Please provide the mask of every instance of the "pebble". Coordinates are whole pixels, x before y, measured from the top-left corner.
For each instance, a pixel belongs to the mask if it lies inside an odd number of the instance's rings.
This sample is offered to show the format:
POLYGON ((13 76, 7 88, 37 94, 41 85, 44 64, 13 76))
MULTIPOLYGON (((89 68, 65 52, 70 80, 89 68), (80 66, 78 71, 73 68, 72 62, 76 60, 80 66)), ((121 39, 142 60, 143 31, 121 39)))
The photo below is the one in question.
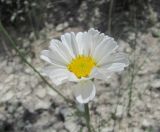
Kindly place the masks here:
POLYGON ((68 22, 63 22, 65 23, 58 24, 56 27, 56 31, 60 31, 67 27, 68 27, 68 22))
POLYGON ((35 76, 31 76, 30 78, 30 82, 32 83, 30 83, 32 88, 36 88, 37 85, 39 81, 38 80, 35 76))
POLYGON ((39 87, 35 89, 35 94, 40 98, 44 98, 46 95, 46 89, 41 86, 37 86, 39 87))
POLYGON ((51 89, 53 88, 47 87, 46 88, 47 91, 46 91, 48 95, 55 97, 57 94, 54 90, 51 89))
POLYGON ((13 91, 8 91, 5 95, 1 97, 0 101, 2 102, 6 102, 10 100, 11 100, 14 95, 13 91))
POLYGON ((160 79, 155 79, 157 80, 153 80, 151 84, 151 87, 156 89, 160 89, 160 79))
POLYGON ((28 40, 24 40, 23 45, 24 48, 28 48, 30 44, 30 42, 28 40))
POLYGON ((48 109, 50 107, 51 103, 48 101, 42 100, 41 100, 37 101, 37 103, 35 105, 35 110, 40 109, 44 108, 42 109, 48 109))
POLYGON ((113 128, 102 128, 101 132, 113 132, 113 128))
POLYGON ((71 110, 68 109, 70 108, 60 108, 59 113, 63 115, 64 119, 66 119, 70 114, 71 110))
POLYGON ((3 121, 6 119, 4 113, 0 113, 0 120, 3 121))
POLYGON ((3 90, 4 86, 1 82, 0 85, 0 90, 3 90))
POLYGON ((122 105, 118 105, 117 107, 117 111, 115 116, 119 119, 122 118, 123 113, 124 109, 123 111, 123 106, 122 105))
POLYGON ((102 116, 103 119, 104 117, 106 118, 110 115, 108 113, 112 110, 107 108, 109 106, 103 105, 99 105, 96 110, 98 113, 99 114, 102 116))
POLYGON ((134 128, 133 131, 134 132, 140 132, 142 131, 138 128, 134 128))
POLYGON ((15 74, 11 74, 6 78, 7 79, 3 82, 7 84, 8 83, 9 83, 13 81, 15 76, 13 75, 15 74))
POLYGON ((61 121, 57 122, 54 124, 54 128, 57 130, 58 130, 62 129, 64 124, 62 123, 64 122, 59 122, 61 121))
POLYGON ((4 61, 1 61, 0 65, 0 69, 4 68, 4 66, 5 68, 7 64, 7 60, 2 60, 4 61))
POLYGON ((60 132, 69 132, 67 130, 63 129, 61 130, 58 131, 60 132))
POLYGON ((81 129, 76 125, 76 123, 72 121, 71 121, 66 121, 64 124, 65 128, 70 132, 79 132, 77 131, 81 129))
POLYGON ((152 127, 151 126, 151 121, 149 121, 145 119, 142 121, 142 128, 145 129, 152 127))

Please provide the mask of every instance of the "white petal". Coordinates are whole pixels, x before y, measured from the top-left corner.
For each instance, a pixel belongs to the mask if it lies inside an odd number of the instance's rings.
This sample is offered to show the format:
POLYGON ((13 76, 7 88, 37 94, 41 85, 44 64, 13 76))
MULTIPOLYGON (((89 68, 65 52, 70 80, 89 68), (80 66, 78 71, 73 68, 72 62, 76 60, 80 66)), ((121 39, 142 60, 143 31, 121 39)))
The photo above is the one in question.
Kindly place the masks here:
POLYGON ((83 54, 84 44, 83 33, 82 32, 78 32, 76 35, 76 40, 79 46, 79 54, 82 55, 83 54))
POLYGON ((118 62, 123 63, 125 63, 127 66, 129 63, 128 58, 126 54, 121 52, 116 52, 118 53, 108 54, 110 55, 106 55, 96 64, 100 66, 103 65, 101 66, 113 63, 117 63, 115 62, 120 63, 118 62))
POLYGON ((40 58, 41 56, 41 60, 42 59, 52 64, 59 65, 65 67, 67 65, 67 61, 58 53, 56 51, 44 50, 41 52, 40 58))
POLYGON ((79 48, 77 43, 75 34, 72 32, 70 33, 65 33, 65 34, 61 36, 62 43, 67 47, 65 48, 69 48, 68 49, 72 55, 74 57, 78 55, 79 53, 79 48))
POLYGON ((95 68, 93 69, 91 74, 92 78, 98 79, 106 81, 107 79, 111 77, 112 73, 112 72, 106 70, 101 68, 95 68))
POLYGON ((122 63, 114 63, 109 67, 106 69, 110 71, 114 71, 118 72, 123 71, 126 66, 126 64, 122 63))
POLYGON ((97 63, 106 55, 107 55, 113 52, 118 46, 116 42, 115 42, 113 38, 107 37, 96 47, 94 54, 93 52, 93 57, 96 59, 97 63))
POLYGON ((87 103, 95 97, 96 90, 95 86, 92 81, 88 80, 89 81, 83 81, 79 82, 75 87, 74 85, 74 91, 75 89, 74 93, 77 101, 82 104, 87 103))
POLYGON ((102 40, 107 37, 108 36, 106 36, 102 33, 99 32, 99 31, 92 28, 87 32, 81 32, 77 33, 76 38, 78 44, 80 49, 80 54, 87 55, 92 55, 97 45, 99 45, 102 40))
POLYGON ((68 81, 69 76, 68 73, 67 69, 57 68, 56 68, 53 66, 48 66, 46 67, 42 70, 43 74, 43 75, 47 76, 52 80, 53 84, 58 85, 62 84, 68 81))
POLYGON ((123 70, 124 70, 125 67, 129 65, 129 62, 127 57, 126 54, 122 53, 118 53, 108 56, 108 60, 106 56, 106 61, 102 61, 105 63, 103 63, 97 67, 92 70, 91 75, 93 77, 97 79, 101 79, 106 81, 109 77, 110 78, 114 71, 115 72, 119 72, 123 70))
POLYGON ((105 36, 102 32, 101 34, 99 31, 92 28, 88 31, 88 37, 90 44, 90 54, 92 55, 94 53, 95 49, 104 39, 108 37, 109 36, 105 36))
POLYGON ((88 40, 88 33, 86 32, 79 32, 78 34, 77 32, 76 39, 77 43, 79 46, 79 54, 88 55, 89 53, 90 44, 88 40))
POLYGON ((128 66, 129 65, 129 61, 127 55, 124 53, 114 53, 116 54, 112 54, 103 58, 99 63, 99 65, 98 63, 99 67, 110 70, 111 71, 120 71, 124 69, 124 67, 128 66))
POLYGON ((62 55, 62 59, 63 58, 69 63, 72 59, 72 55, 65 46, 66 45, 62 44, 62 42, 58 40, 54 39, 52 39, 50 43, 49 49, 50 48, 53 52, 57 52, 61 57, 62 55))

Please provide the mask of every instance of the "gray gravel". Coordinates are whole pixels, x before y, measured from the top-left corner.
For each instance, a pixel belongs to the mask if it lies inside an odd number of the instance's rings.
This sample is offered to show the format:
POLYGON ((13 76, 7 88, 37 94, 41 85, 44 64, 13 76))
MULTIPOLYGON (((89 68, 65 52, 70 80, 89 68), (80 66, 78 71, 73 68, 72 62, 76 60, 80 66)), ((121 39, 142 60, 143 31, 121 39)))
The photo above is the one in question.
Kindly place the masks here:
MULTIPOLYGON (((159 39, 154 37, 149 33, 146 34, 138 33, 136 50, 134 51, 128 43, 133 39, 132 34, 127 41, 119 40, 120 50, 128 53, 132 64, 132 62, 135 57, 135 77, 133 83, 132 101, 129 116, 127 115, 128 105, 128 89, 130 82, 130 70, 133 64, 121 74, 114 74, 107 82, 99 81, 95 81, 97 87, 97 91, 95 99, 90 104, 92 124, 97 131, 100 125, 101 132, 123 132, 160 132, 160 64, 160 50, 159 39)), ((76 111, 69 107, 55 92, 45 85, 37 75, 28 67, 19 60, 17 56, 13 57, 11 61, 2 56, 0 65, 0 91, 0 131, 5 132, 77 132, 83 127, 83 132, 87 132, 83 119, 80 119, 71 115, 76 111)), ((30 55, 26 56, 31 63, 39 70, 44 66, 44 62, 40 60, 39 55, 41 50, 48 47, 48 41, 54 36, 58 37, 61 33, 59 32, 65 28, 67 32, 71 30, 78 31, 82 28, 67 28, 68 24, 64 23, 56 27, 57 31, 50 30, 50 24, 40 32, 40 39, 32 42, 29 40, 24 40, 24 46, 27 47, 27 45, 31 43, 35 58, 31 58, 30 55), (42 35, 47 33, 46 38, 42 35)), ((70 88, 70 83, 57 88, 67 97, 74 100, 70 88)))

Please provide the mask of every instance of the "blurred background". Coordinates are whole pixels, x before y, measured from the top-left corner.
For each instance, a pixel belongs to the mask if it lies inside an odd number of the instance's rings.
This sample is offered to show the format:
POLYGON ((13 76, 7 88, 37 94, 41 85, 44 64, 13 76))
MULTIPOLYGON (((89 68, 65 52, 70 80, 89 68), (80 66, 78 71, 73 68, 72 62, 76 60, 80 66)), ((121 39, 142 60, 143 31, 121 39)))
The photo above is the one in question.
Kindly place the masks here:
MULTIPOLYGON (((160 0, 44 0, 0 0, 0 21, 14 42, 17 48, 31 65, 39 71, 45 64, 39 59, 40 51, 47 48, 50 40, 54 38, 59 39, 61 34, 72 31, 75 32, 86 31, 90 28, 94 28, 110 36, 114 37, 120 46, 119 50, 128 54, 130 61, 130 66, 121 74, 116 74, 106 82, 100 81, 95 81, 97 88, 97 93, 96 97, 90 105, 92 121, 95 132, 160 132, 160 44, 160 0)), ((0 132, 87 132, 83 119, 81 120, 74 115, 75 110, 69 107, 62 98, 57 95, 54 91, 49 88, 31 68, 27 66, 17 53, 14 48, 11 41, 0 28, 0 117, 0 132)), ((57 88, 67 97, 73 99, 70 89, 70 84, 57 88)))

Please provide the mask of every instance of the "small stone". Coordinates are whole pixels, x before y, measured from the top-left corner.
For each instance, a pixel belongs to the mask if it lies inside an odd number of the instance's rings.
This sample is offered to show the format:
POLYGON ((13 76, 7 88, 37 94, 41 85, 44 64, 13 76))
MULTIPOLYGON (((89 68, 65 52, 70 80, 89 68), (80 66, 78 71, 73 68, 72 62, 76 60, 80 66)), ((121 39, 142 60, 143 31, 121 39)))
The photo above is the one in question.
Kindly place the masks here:
POLYGON ((118 105, 117 108, 116 117, 120 119, 121 117, 122 119, 123 111, 123 106, 122 105, 118 105))
POLYGON ((58 131, 60 132, 67 132, 67 130, 63 129, 61 130, 58 131))
MULTIPOLYGON (((24 97, 29 95, 32 91, 30 88, 25 88, 25 86, 23 90, 19 92, 19 95, 22 94, 20 95, 24 97)), ((21 97, 20 96, 20 98, 21 98, 21 97)))
POLYGON ((34 31, 33 33, 32 31, 29 36, 29 39, 32 41, 36 38, 35 35, 34 31))
POLYGON ((15 72, 18 71, 22 71, 23 67, 24 69, 23 65, 18 65, 17 63, 16 67, 14 67, 15 72))
POLYGON ((155 37, 160 37, 160 32, 157 28, 153 28, 155 29, 152 29, 152 36, 155 37))
POLYGON ((25 67, 25 72, 28 73, 32 73, 33 72, 32 69, 27 67, 26 69, 25 67))
POLYGON ((102 128, 101 132, 113 132, 113 128, 102 128))
POLYGON ((13 91, 8 91, 1 99, 2 102, 5 102, 11 100, 14 95, 13 91))
POLYGON ((134 127, 133 132, 141 132, 141 130, 137 128, 135 128, 134 127))
POLYGON ((0 84, 0 89, 1 91, 4 87, 4 86, 1 82, 0 84))
POLYGON ((160 132, 160 126, 154 126, 152 129, 153 132, 160 132))
POLYGON ((60 31, 63 30, 63 24, 59 24, 58 26, 57 24, 56 31, 60 31))
POLYGON ((66 116, 69 116, 71 110, 70 110, 67 108, 60 108, 59 113, 62 114, 65 119, 68 117, 66 116))
POLYGON ((55 27, 54 26, 53 24, 48 24, 50 23, 45 22, 45 26, 49 29, 51 30, 55 27))
MULTIPOLYGON (((45 130, 45 132, 58 132, 56 130, 52 129, 47 129, 49 130, 45 130)), ((42 132, 42 131, 41 130, 41 132, 42 132)), ((59 132, 60 132, 60 131, 59 130, 59 132)))
POLYGON ((156 89, 160 89, 160 79, 158 79, 154 80, 151 84, 151 87, 156 89))
POLYGON ((9 82, 13 81, 13 80, 15 76, 12 74, 10 75, 9 75, 6 79, 4 83, 9 83, 9 82))
POLYGON ((96 110, 102 117, 106 117, 108 115, 108 111, 106 106, 105 105, 101 105, 97 107, 96 110))
POLYGON ((5 61, 1 61, 0 65, 0 69, 1 69, 7 65, 7 60, 3 60, 5 61))
POLYGON ((46 95, 46 89, 40 86, 35 90, 35 94, 40 98, 44 98, 46 95))
POLYGON ((69 26, 68 22, 64 22, 64 26, 65 28, 69 26))
MULTIPOLYGON (((29 63, 32 63, 32 58, 28 56, 26 59, 29 63)), ((31 67, 30 69, 32 70, 31 67)))
POLYGON ((4 114, 2 113, 0 113, 0 120, 3 121, 6 119, 4 114))
POLYGON ((134 128, 133 131, 134 132, 140 132, 142 131, 138 128, 134 128))
POLYGON ((54 97, 55 95, 56 97, 57 93, 49 87, 46 87, 47 91, 47 94, 54 97))
POLYGON ((25 40, 23 43, 23 47, 25 48, 29 47, 30 43, 29 41, 25 40))
POLYGON ((31 76, 30 79, 32 89, 33 88, 35 88, 36 87, 38 83, 38 80, 35 76, 31 76))
POLYGON ((57 130, 64 128, 63 127, 63 122, 58 122, 54 124, 54 128, 57 130))
POLYGON ((142 128, 145 129, 152 127, 151 126, 151 122, 147 121, 149 120, 144 119, 142 122, 142 128))
POLYGON ((66 121, 64 124, 65 128, 70 132, 76 132, 81 129, 74 123, 76 122, 70 121, 66 121))
POLYGON ((66 22, 64 23, 62 23, 56 26, 56 31, 60 31, 67 27, 68 27, 68 23, 66 22))
POLYGON ((16 108, 12 105, 8 107, 8 111, 9 113, 13 113, 14 112, 16 108))
POLYGON ((41 108, 45 109, 48 109, 50 107, 51 103, 49 101, 41 100, 40 100, 36 103, 35 108, 36 109, 43 109, 41 108))
POLYGON ((7 65, 4 69, 7 74, 9 74, 13 73, 14 69, 13 71, 13 67, 8 66, 7 65))

